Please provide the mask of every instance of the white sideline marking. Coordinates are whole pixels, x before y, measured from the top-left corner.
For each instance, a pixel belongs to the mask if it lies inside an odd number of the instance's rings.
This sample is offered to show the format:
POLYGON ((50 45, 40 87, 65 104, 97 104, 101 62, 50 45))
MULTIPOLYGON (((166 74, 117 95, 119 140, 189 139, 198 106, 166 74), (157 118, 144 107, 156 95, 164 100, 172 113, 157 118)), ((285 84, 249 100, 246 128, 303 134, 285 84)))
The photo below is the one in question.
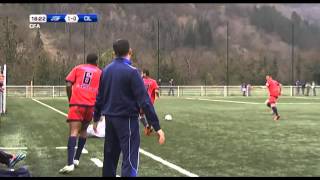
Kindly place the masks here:
MULTIPOLYGON (((264 103, 248 102, 241 101, 237 101, 223 100, 221 100, 207 99, 199 98, 186 98, 184 99, 193 100, 209 101, 220 102, 227 102, 241 104, 266 104, 264 103)), ((292 104, 297 105, 301 104, 302 105, 309 105, 320 104, 320 103, 309 103, 297 102, 295 103, 276 103, 279 104, 292 104)))
POLYGON ((311 98, 305 97, 295 97, 293 98, 300 99, 305 99, 316 100, 320 100, 320 98, 313 98, 309 97, 311 98))
POLYGON ((64 116, 67 116, 67 114, 60 111, 48 105, 37 100, 32 98, 33 101, 37 102, 42 105, 48 107, 50 109, 51 109, 56 112, 64 116))
MULTIPOLYGON (((88 150, 84 148, 83 147, 82 153, 84 154, 88 154, 88 150)), ((64 146, 62 147, 55 147, 55 149, 63 149, 64 150, 68 148, 64 146)), ((74 148, 77 149, 77 146, 74 148)))
MULTIPOLYGON (((94 161, 94 165, 95 164, 100 168, 104 167, 103 166, 103 163, 100 159, 96 158, 92 158, 90 159, 93 163, 94 161)), ((116 177, 121 177, 118 175, 116 175, 116 177)))
POLYGON ((154 160, 159 162, 171 168, 176 170, 182 174, 186 175, 190 177, 199 177, 199 176, 188 171, 180 167, 165 160, 158 156, 152 154, 140 148, 139 151, 141 153, 153 159, 154 160))
MULTIPOLYGON (((182 174, 192 177, 199 177, 199 176, 188 171, 180 167, 165 160, 158 156, 152 154, 142 149, 139 149, 139 152, 167 166, 181 173, 182 174)), ((54 108, 46 104, 34 99, 31 99, 38 103, 51 109, 57 112, 62 115, 67 116, 67 114, 62 112, 61 111, 54 108)), ((91 159, 99 168, 98 163, 99 165, 100 165, 96 158, 93 158, 91 159), (97 164, 96 164, 97 161, 98 164, 97 164)), ((101 162, 99 159, 98 160, 101 162)))
POLYGON ((96 158, 91 158, 90 160, 94 162, 99 168, 102 168, 103 166, 103 162, 100 160, 96 158))
POLYGON ((88 150, 87 150, 84 148, 83 147, 82 153, 84 154, 88 154, 88 150))
POLYGON ((263 103, 248 102, 238 101, 223 100, 206 99, 202 98, 186 98, 184 99, 195 100, 209 101, 220 102, 228 102, 242 104, 265 104, 263 103))
POLYGON ((0 147, 1 150, 26 150, 29 148, 25 147, 0 147))
POLYGON ((303 105, 309 105, 320 104, 320 103, 302 103, 296 102, 298 103, 276 103, 279 104, 290 104, 303 105))

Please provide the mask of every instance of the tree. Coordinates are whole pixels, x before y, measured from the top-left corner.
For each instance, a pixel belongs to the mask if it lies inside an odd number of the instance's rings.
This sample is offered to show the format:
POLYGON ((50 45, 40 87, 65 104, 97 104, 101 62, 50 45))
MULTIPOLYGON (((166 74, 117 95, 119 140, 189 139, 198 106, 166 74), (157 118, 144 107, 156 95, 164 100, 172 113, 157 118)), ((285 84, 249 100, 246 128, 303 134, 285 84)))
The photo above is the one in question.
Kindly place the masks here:
POLYGON ((184 45, 187 47, 191 48, 195 48, 196 44, 196 35, 193 29, 193 27, 190 23, 186 28, 187 28, 186 33, 184 40, 184 45))
POLYGON ((291 19, 295 25, 296 24, 297 26, 301 26, 300 25, 302 21, 302 19, 296 11, 293 11, 291 15, 291 19))
POLYGON ((41 38, 40 30, 38 28, 36 36, 34 40, 34 47, 37 49, 42 49, 43 47, 43 42, 41 38))
POLYGON ((199 24, 197 28, 198 43, 196 44, 202 45, 209 48, 213 43, 212 33, 209 21, 203 18, 202 17, 199 21, 199 24))
POLYGON ((103 52, 100 56, 98 60, 98 66, 102 68, 103 68, 111 62, 114 57, 114 54, 112 49, 107 49, 107 50, 103 52))

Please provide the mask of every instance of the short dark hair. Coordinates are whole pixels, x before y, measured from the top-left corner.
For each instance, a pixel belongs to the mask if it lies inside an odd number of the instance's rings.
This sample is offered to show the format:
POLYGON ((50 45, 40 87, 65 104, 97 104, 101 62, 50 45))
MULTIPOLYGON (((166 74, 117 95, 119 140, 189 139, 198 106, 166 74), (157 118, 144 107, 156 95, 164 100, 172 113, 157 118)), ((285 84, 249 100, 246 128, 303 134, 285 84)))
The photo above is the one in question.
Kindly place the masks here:
POLYGON ((143 73, 147 75, 145 76, 149 76, 149 70, 145 69, 143 69, 143 73))
POLYGON ((115 53, 115 55, 119 57, 120 56, 124 56, 128 54, 129 52, 130 47, 129 42, 128 40, 123 39, 120 39, 116 40, 113 44, 113 49, 115 53))
POLYGON ((87 57, 86 62, 90 64, 97 64, 98 57, 97 54, 93 53, 91 53, 87 55, 87 57))

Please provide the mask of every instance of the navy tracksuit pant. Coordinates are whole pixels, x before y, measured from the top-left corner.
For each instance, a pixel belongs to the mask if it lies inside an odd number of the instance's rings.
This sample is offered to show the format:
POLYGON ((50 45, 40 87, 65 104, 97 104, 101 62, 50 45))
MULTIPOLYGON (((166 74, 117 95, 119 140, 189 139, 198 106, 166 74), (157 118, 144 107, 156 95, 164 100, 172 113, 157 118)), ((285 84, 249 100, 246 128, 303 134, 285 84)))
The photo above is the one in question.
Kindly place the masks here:
POLYGON ((123 161, 122 159, 121 177, 134 177, 138 175, 139 155, 140 138, 138 117, 106 117, 105 122, 105 137, 104 150, 103 173, 103 177, 116 177, 116 171, 120 154, 122 151, 123 161))

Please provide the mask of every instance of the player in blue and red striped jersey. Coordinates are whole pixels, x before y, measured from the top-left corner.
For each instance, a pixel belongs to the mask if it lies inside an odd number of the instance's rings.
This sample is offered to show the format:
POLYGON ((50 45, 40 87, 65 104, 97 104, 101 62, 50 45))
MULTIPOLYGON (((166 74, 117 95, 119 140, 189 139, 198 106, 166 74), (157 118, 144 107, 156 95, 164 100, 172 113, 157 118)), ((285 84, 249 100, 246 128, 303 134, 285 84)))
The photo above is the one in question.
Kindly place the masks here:
POLYGON ((67 120, 70 129, 69 133, 68 146, 68 164, 58 172, 63 173, 68 173, 74 170, 74 167, 79 165, 79 160, 84 146, 86 142, 87 134, 87 128, 91 121, 93 117, 94 107, 99 86, 100 78, 102 72, 97 66, 97 60, 98 58, 96 54, 89 54, 87 57, 87 64, 83 64, 79 65, 72 69, 72 70, 66 78, 67 84, 67 92, 69 103, 69 110, 67 120), (75 149, 77 138, 78 140, 78 148, 75 154, 75 149))
POLYGON ((280 116, 277 109, 276 105, 278 98, 281 94, 281 85, 278 81, 271 79, 273 78, 269 75, 267 75, 266 78, 266 86, 268 89, 269 97, 266 102, 267 106, 272 109, 274 117, 274 120, 277 121, 280 119, 280 116))

